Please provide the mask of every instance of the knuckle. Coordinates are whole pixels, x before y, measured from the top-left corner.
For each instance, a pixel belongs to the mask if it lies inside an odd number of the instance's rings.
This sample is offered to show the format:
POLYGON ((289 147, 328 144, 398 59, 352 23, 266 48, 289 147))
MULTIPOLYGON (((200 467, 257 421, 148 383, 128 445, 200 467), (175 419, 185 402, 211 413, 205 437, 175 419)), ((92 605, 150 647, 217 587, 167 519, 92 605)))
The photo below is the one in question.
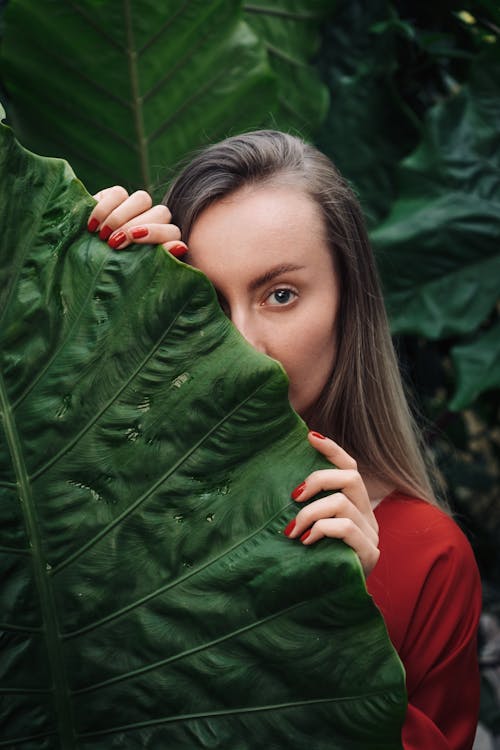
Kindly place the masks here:
POLYGON ((157 215, 160 222, 165 223, 170 223, 172 217, 170 211, 167 206, 163 205, 164 204, 160 204, 155 207, 155 211, 157 215))
POLYGON ((119 185, 112 186, 109 190, 115 194, 117 198, 124 200, 129 197, 128 196, 128 192, 124 187, 119 185))
POLYGON ((314 523, 314 527, 315 531, 320 533, 321 535, 325 536, 328 529, 329 524, 328 523, 328 519, 320 519, 314 523))
POLYGON ((363 480, 360 473, 355 469, 346 469, 345 486, 348 487, 356 487, 363 483, 363 480))
POLYGON ((140 200, 141 204, 149 209, 152 205, 152 199, 149 193, 144 190, 139 190, 135 192, 130 196, 140 200))
POLYGON ((334 494, 330 497, 332 509, 336 513, 342 515, 346 513, 350 504, 350 502, 344 493, 338 492, 334 494))
POLYGON ((342 518, 344 519, 340 519, 340 526, 343 537, 350 537, 355 531, 357 527, 355 523, 351 519, 347 518, 342 518))
POLYGON ((317 485, 321 485, 325 470, 316 470, 307 476, 304 481, 307 484, 317 485))
POLYGON ((312 506, 303 507, 297 514, 296 517, 297 524, 301 526, 304 525, 304 526, 309 525, 312 519, 314 514, 314 510, 312 506))

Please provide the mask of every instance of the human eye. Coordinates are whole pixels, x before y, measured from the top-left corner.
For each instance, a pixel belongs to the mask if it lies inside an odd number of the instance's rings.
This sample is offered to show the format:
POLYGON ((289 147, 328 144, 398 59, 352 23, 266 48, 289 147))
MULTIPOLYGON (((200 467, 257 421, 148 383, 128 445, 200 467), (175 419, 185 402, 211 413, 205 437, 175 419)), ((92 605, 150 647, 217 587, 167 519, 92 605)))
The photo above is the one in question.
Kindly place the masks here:
POLYGON ((290 305, 296 299, 298 295, 293 289, 286 287, 278 287, 269 293, 264 301, 264 304, 272 306, 283 306, 290 305))

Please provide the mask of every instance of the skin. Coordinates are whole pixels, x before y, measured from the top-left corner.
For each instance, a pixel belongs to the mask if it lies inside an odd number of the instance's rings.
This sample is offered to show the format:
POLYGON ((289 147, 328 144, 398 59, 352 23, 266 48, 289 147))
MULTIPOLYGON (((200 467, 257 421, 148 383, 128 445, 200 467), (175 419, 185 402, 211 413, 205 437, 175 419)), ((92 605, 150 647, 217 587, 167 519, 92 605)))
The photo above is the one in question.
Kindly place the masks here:
MULTIPOLYGON (((89 231, 98 232, 114 249, 123 249, 133 242, 162 244, 166 250, 189 261, 212 281, 223 309, 243 336, 256 348, 282 364, 289 378, 289 396, 292 406, 305 420, 334 369, 336 354, 336 319, 341 292, 319 209, 301 189, 295 186, 270 184, 243 188, 205 208, 190 230, 189 251, 165 206, 152 206, 150 195, 141 190, 129 196, 122 187, 107 188, 95 196, 98 202, 89 218, 89 231)), ((313 472, 291 493, 298 504, 309 500, 322 490, 331 494, 302 508, 284 530, 286 535, 309 546, 324 537, 341 538, 355 550, 367 575, 378 561, 378 526, 373 511, 378 499, 391 491, 372 478, 361 478, 354 459, 332 440, 312 431, 308 436, 311 445, 338 468, 313 472)))
POLYGON ((254 348, 279 361, 289 376, 289 399, 295 410, 304 417, 316 401, 332 371, 336 353, 336 335, 335 326, 339 297, 339 291, 333 264, 316 206, 295 189, 268 187, 241 190, 229 198, 213 204, 204 211, 195 223, 189 238, 189 261, 209 278, 217 290, 222 307, 240 332, 254 348))

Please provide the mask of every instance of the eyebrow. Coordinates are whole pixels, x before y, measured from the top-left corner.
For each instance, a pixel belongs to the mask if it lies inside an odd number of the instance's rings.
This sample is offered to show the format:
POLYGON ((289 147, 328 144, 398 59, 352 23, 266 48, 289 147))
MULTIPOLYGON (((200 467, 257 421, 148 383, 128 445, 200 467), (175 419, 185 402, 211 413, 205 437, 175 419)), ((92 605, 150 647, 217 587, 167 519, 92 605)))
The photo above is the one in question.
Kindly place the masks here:
POLYGON ((306 267, 294 264, 279 264, 267 270, 267 271, 250 282, 249 287, 250 291, 255 291, 260 287, 272 281, 283 274, 304 269, 306 267))

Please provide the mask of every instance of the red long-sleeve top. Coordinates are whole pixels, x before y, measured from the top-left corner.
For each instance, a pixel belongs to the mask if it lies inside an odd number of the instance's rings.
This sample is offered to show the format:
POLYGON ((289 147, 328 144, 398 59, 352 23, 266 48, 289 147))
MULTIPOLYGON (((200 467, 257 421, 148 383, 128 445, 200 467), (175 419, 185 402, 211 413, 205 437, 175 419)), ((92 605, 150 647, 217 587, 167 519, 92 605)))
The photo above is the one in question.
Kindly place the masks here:
POLYGON ((385 620, 389 635, 405 667, 409 705, 402 735, 404 750, 471 750, 473 743, 479 711, 479 675, 477 655, 477 631, 481 607, 481 587, 479 573, 469 542, 453 520, 438 508, 421 500, 394 493, 383 500, 375 510, 379 531, 380 559, 367 580, 367 587, 385 620))

